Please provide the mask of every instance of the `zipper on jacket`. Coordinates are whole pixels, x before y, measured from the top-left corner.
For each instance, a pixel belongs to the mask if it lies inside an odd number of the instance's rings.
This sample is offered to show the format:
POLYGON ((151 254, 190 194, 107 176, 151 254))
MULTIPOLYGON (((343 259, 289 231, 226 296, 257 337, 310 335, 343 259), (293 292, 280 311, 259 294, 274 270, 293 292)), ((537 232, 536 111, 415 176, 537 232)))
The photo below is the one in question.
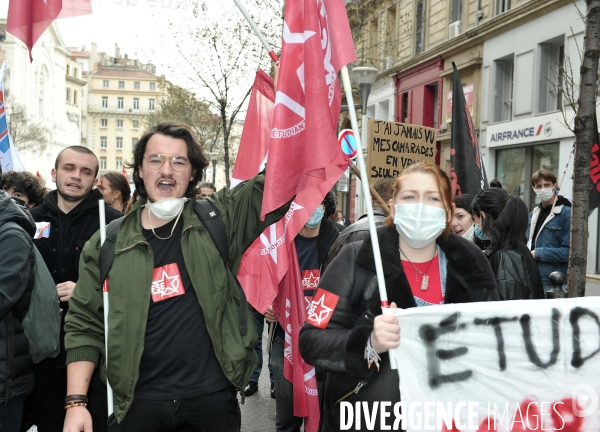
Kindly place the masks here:
POLYGON ((335 402, 335 405, 339 404, 342 401, 346 399, 353 394, 357 394, 363 386, 364 386, 368 383, 368 379, 363 379, 358 383, 354 389, 343 396, 335 402))

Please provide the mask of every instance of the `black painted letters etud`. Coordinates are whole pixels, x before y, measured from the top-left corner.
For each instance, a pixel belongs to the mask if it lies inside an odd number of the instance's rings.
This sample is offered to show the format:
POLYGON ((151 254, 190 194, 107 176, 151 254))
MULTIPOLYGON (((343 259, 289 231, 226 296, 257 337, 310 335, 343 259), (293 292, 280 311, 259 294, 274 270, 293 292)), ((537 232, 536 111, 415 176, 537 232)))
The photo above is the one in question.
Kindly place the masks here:
POLYGON ((580 368, 584 363, 586 361, 595 355, 600 351, 600 347, 586 357, 582 357, 581 352, 581 337, 579 323, 579 319, 585 316, 592 318, 600 329, 600 321, 595 313, 588 309, 577 307, 572 310, 571 311, 569 319, 572 327, 573 349, 573 354, 571 363, 573 367, 580 368))

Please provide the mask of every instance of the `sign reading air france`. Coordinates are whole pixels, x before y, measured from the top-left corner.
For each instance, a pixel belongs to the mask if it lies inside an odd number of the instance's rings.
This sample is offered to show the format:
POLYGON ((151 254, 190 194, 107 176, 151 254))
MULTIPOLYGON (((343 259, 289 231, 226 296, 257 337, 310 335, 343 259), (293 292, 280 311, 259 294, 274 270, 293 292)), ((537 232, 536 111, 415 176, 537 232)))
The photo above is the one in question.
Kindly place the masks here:
MULTIPOLYGON (((486 147, 498 147, 517 144, 521 144, 565 138, 574 136, 570 130, 563 125, 564 121, 560 113, 554 113, 546 115, 537 116, 530 118, 508 122, 505 122, 489 125, 485 133, 486 147)), ((567 120, 569 124, 572 124, 572 114, 567 114, 570 116, 567 120)))

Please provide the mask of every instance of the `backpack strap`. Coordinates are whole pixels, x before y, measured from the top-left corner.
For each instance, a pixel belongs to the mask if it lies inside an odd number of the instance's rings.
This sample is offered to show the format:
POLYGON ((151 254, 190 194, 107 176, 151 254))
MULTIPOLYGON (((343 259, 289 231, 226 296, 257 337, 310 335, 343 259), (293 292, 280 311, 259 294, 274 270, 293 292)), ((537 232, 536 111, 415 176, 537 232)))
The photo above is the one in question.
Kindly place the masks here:
POLYGON ((12 387, 12 383, 14 376, 15 343, 13 314, 9 311, 5 318, 7 337, 7 366, 5 390, 5 399, 3 411, 0 421, 0 429, 3 429, 5 417, 10 399, 12 387))
MULTIPOLYGON (((225 227, 221 216, 218 210, 214 207, 210 201, 204 199, 195 201, 194 206, 194 210, 198 217, 206 228, 218 250, 223 260, 231 272, 232 266, 229 254, 229 250, 225 227)), ((239 327, 241 335, 245 336, 247 333, 248 312, 247 301, 245 294, 238 281, 240 292, 239 327)))
POLYGON ((120 226, 123 221, 124 217, 110 221, 106 229, 106 236, 105 241, 101 248, 100 255, 100 287, 103 284, 109 272, 115 257, 115 246, 118 231, 120 226))

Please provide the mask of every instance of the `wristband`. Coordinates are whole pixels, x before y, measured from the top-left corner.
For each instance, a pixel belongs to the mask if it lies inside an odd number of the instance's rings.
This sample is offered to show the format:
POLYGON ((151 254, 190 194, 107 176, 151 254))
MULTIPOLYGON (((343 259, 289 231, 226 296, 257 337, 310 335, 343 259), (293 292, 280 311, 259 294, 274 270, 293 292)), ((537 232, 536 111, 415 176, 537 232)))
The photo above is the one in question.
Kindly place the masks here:
POLYGON ((81 406, 86 407, 87 407, 87 402, 79 401, 71 401, 73 402, 68 402, 64 407, 65 410, 75 407, 81 406))
POLYGON ((377 352, 372 348, 371 341, 371 335, 369 335, 369 336, 366 347, 365 348, 364 357, 368 362, 368 368, 370 369, 371 365, 374 363, 377 368, 378 373, 380 369, 380 367, 379 361, 381 361, 381 359, 377 352))
POLYGON ((65 397, 65 403, 71 402, 74 401, 81 401, 87 403, 88 401, 88 399, 86 395, 69 395, 65 397))

